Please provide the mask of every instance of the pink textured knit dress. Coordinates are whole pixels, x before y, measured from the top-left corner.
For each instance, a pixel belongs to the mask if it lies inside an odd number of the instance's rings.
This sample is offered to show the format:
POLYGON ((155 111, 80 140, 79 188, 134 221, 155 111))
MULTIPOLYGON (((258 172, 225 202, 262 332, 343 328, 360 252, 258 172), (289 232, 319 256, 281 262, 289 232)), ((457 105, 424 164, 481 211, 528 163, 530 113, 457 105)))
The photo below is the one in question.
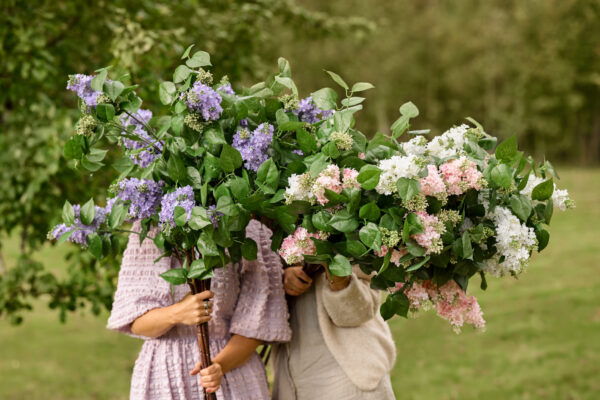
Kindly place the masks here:
MULTIPOLYGON (((200 359, 195 326, 178 325, 159 338, 150 338, 136 335, 131 332, 131 323, 149 310, 173 304, 170 285, 159 276, 163 271, 180 266, 175 259, 163 258, 155 263, 161 252, 150 239, 146 239, 140 247, 138 235, 131 235, 123 260, 112 310, 106 327, 145 340, 134 367, 131 384, 130 399, 157 400, 182 399, 191 400, 204 399, 199 375, 190 377, 189 373, 200 359)), ((251 262, 247 260, 215 270, 215 276, 212 280, 211 289, 214 293, 213 317, 209 324, 211 356, 215 356, 223 349, 232 335, 236 334, 269 342, 284 342, 290 340, 291 332, 288 322, 288 312, 282 284, 282 267, 278 256, 270 250, 270 230, 259 222, 252 219, 246 230, 246 235, 256 241, 258 248, 258 259, 251 262)), ((264 367, 261 358, 255 353, 245 364, 225 374, 220 389, 216 392, 218 400, 261 400, 270 398, 268 385, 264 367)), ((180 300, 190 291, 186 285, 175 286, 175 302, 180 300)), ((135 223, 132 229, 140 231, 140 223, 135 223)), ((155 227, 148 235, 153 237, 156 232, 155 227)))

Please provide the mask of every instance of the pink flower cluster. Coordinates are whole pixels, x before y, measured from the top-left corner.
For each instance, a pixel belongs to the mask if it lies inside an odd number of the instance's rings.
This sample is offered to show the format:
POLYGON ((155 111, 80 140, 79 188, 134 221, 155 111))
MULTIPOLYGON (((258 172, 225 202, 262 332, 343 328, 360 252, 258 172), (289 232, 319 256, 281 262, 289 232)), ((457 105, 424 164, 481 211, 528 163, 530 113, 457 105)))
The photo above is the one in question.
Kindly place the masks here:
POLYGON ((399 266, 400 266, 400 259, 408 253, 409 252, 405 249, 393 249, 390 261, 391 262, 399 266))
POLYGON ((292 265, 300 263, 303 261, 303 255, 314 255, 316 252, 316 247, 311 238, 322 239, 322 236, 318 233, 310 233, 304 228, 299 226, 293 234, 286 237, 283 241, 280 249, 278 252, 288 265, 292 265))
POLYGON ((428 172, 428 176, 420 179, 421 190, 424 195, 429 196, 434 196, 446 193, 446 186, 435 165, 427 165, 428 172))
POLYGON ((325 195, 325 189, 328 189, 336 193, 341 193, 343 188, 340 179, 340 171, 338 165, 332 164, 326 168, 322 171, 315 181, 313 188, 313 192, 317 198, 317 200, 321 205, 325 205, 329 200, 325 195))
POLYGON ((461 157, 458 159, 452 160, 442 164, 439 168, 443 176, 447 189, 448 195, 459 195, 472 188, 477 190, 481 189, 483 175, 477 168, 476 164, 465 157, 461 157))
POLYGON ((416 212, 424 231, 423 233, 415 234, 411 236, 419 245, 427 249, 426 254, 439 253, 443 247, 441 240, 441 236, 445 230, 444 226, 435 215, 430 215, 425 212, 416 212))
MULTIPOLYGON (((450 322, 455 332, 459 333, 464 324, 472 324, 475 328, 482 329, 486 326, 482 311, 475 297, 466 294, 455 281, 451 280, 439 287, 431 281, 415 282, 404 292, 409 299, 411 311, 418 311, 432 306, 440 317, 450 322)), ((397 283, 396 287, 398 291, 403 288, 404 283, 397 283)))
POLYGON ((347 188, 349 189, 356 188, 360 188, 360 185, 357 180, 357 177, 359 173, 357 170, 349 168, 345 168, 343 171, 343 188, 347 188))

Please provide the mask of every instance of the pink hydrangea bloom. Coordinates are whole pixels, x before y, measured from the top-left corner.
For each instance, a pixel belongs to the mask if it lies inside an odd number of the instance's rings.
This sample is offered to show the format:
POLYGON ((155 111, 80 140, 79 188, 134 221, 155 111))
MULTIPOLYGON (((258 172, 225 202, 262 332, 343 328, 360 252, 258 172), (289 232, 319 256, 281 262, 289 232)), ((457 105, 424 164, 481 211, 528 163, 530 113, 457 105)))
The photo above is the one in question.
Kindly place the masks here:
MULTIPOLYGON (((405 290, 405 294, 409 299, 411 311, 415 312, 423 309, 427 309, 431 306, 441 318, 445 319, 450 322, 454 330, 458 333, 464 324, 472 325, 476 328, 481 329, 485 328, 485 322, 482 311, 475 297, 466 294, 455 281, 451 280, 439 287, 432 281, 413 282, 410 288, 405 290)), ((402 290, 406 284, 397 282, 395 290, 402 290)))
POLYGON ((314 255, 316 252, 316 247, 311 238, 321 239, 321 235, 318 233, 310 233, 304 228, 300 226, 296 230, 293 235, 288 235, 283 241, 281 247, 278 252, 281 257, 290 265, 297 264, 303 261, 303 255, 314 255))
POLYGON ((427 249, 426 254, 437 253, 441 250, 441 234, 444 233, 444 228, 435 215, 430 215, 425 212, 416 212, 424 231, 423 233, 415 234, 411 236, 419 245, 427 249))
POLYGON ((391 262, 399 266, 400 264, 400 260, 403 256, 407 254, 409 252, 405 249, 392 249, 392 254, 390 259, 390 263, 391 262))
POLYGON ((359 173, 357 170, 349 168, 345 168, 343 171, 343 188, 360 188, 360 185, 357 180, 357 177, 359 173))
POLYGON ((318 202, 322 205, 325 205, 329 200, 325 195, 325 189, 327 189, 340 194, 343 188, 340 179, 340 171, 338 165, 332 164, 325 168, 320 174, 315 181, 313 188, 313 192, 316 197, 318 202))
POLYGON ((381 249, 378 253, 378 251, 373 252, 379 257, 385 257, 387 255, 388 251, 388 250, 387 246, 383 245, 382 244, 381 249))
POLYGON ((459 195, 472 188, 477 190, 481 190, 482 177, 483 177, 482 173, 478 170, 476 164, 464 157, 449 161, 443 164, 439 168, 442 174, 448 190, 448 194, 453 195, 459 195))
POLYGON ((433 196, 437 195, 446 191, 446 186, 439 173, 435 165, 427 165, 428 172, 428 176, 420 179, 421 190, 425 196, 433 196))

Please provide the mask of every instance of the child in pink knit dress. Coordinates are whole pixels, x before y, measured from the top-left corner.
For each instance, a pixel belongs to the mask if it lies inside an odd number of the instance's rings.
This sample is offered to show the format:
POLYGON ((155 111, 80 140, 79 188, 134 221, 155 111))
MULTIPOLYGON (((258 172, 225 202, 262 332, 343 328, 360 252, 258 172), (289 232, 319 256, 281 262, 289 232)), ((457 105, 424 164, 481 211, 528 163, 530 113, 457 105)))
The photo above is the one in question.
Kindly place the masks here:
MULTIPOLYGON (((188 296, 189 288, 184 285, 176 286, 173 302, 170 285, 159 276, 163 271, 180 266, 175 259, 163 258, 155 262, 162 252, 147 238, 140 247, 138 235, 132 235, 124 255, 111 315, 107 327, 145 340, 133 370, 130 399, 156 400, 171 399, 202 400, 204 386, 210 391, 216 391, 218 400, 261 400, 270 398, 269 390, 263 363, 254 350, 262 342, 289 342, 291 335, 282 282, 282 267, 278 255, 270 250, 270 230, 256 220, 251 220, 245 234, 258 244, 258 258, 252 262, 247 260, 215 270, 210 291, 188 296), (200 367, 195 324, 209 320, 210 348, 214 364, 208 368, 200 367), (205 315, 203 301, 211 297, 213 303, 205 315), (205 316, 212 310, 212 317, 205 316)), ((132 229, 140 231, 140 226, 137 222, 132 229)), ((149 236, 154 236, 156 230, 151 230, 149 236)))

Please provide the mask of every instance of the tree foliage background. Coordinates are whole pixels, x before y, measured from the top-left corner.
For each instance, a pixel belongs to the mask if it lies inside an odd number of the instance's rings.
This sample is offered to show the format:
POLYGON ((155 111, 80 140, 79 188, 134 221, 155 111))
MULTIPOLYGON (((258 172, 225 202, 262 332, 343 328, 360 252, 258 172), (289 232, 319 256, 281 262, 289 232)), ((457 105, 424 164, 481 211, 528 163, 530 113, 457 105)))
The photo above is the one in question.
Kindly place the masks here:
POLYGON ((95 2, 93 6, 74 1, 29 1, 5 0, 0 7, 0 227, 0 314, 18 323, 32 296, 49 295, 49 304, 64 318, 67 311, 89 304, 94 313, 110 306, 120 260, 113 259, 101 265, 80 250, 70 247, 68 273, 58 277, 48 270, 53 261, 37 262, 35 254, 46 241, 46 234, 56 221, 65 198, 82 203, 108 183, 116 172, 107 168, 92 179, 70 166, 62 156, 62 144, 72 134, 76 99, 65 90, 68 73, 87 73, 110 64, 147 90, 141 94, 150 108, 160 114, 157 89, 150 84, 158 78, 167 80, 182 51, 190 42, 211 53, 217 73, 226 73, 234 83, 248 81, 273 69, 280 54, 291 61, 295 78, 306 91, 330 84, 322 68, 336 71, 350 80, 374 82, 377 89, 371 92, 359 126, 364 132, 386 131, 400 104, 411 99, 421 110, 418 128, 432 128, 434 134, 470 115, 485 125, 487 131, 502 138, 517 132, 520 143, 540 159, 545 156, 564 162, 592 164, 600 160, 600 23, 599 0, 529 0, 525 2, 500 0, 416 0, 386 1, 332 0, 328 2, 313 0, 162 1, 124 0, 95 2), (18 236, 21 256, 17 265, 9 268, 2 259, 2 243, 8 237, 18 236))

